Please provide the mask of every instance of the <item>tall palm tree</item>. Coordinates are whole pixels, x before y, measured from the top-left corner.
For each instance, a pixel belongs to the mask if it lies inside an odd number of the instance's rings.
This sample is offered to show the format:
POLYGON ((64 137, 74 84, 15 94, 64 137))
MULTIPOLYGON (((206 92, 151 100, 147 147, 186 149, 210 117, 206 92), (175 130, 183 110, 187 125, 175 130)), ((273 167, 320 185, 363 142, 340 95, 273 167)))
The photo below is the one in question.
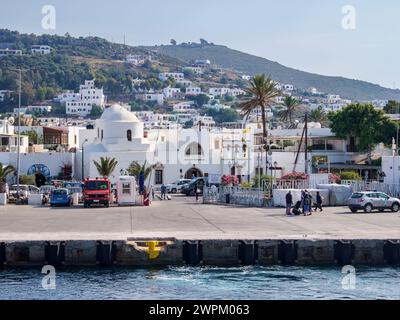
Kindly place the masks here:
POLYGON ((280 120, 285 122, 288 121, 289 121, 289 125, 292 126, 293 124, 293 115, 294 113, 297 109, 299 105, 299 101, 291 96, 286 96, 283 102, 286 108, 287 109, 282 111, 280 116, 280 120))
POLYGON ((250 80, 250 84, 245 90, 246 93, 252 97, 250 98, 240 104, 241 112, 246 118, 255 110, 261 109, 263 136, 264 147, 267 159, 267 154, 268 150, 267 145, 267 133, 266 112, 266 108, 273 104, 275 98, 281 95, 281 91, 277 87, 275 83, 270 76, 266 77, 263 73, 262 75, 256 75, 250 80))
POLYGON ((129 174, 130 175, 135 177, 137 182, 138 181, 139 181, 140 172, 144 171, 144 179, 146 180, 150 174, 152 169, 152 167, 150 166, 146 167, 146 163, 145 162, 142 166, 138 161, 133 161, 129 166, 127 170, 129 174))
POLYGON ((321 126, 326 126, 328 122, 328 117, 326 113, 322 108, 321 106, 311 111, 308 117, 309 121, 322 123, 321 124, 321 126))
POLYGON ((6 184, 6 178, 7 176, 15 171, 15 169, 14 167, 10 165, 4 166, 2 165, 4 164, 0 163, 0 193, 4 193, 6 192, 5 188, 6 184))
POLYGON ((94 161, 96 160, 93 161, 98 171, 101 176, 106 177, 110 176, 116 167, 118 163, 118 161, 114 158, 104 157, 106 158, 102 157, 100 158, 100 162, 94 161))

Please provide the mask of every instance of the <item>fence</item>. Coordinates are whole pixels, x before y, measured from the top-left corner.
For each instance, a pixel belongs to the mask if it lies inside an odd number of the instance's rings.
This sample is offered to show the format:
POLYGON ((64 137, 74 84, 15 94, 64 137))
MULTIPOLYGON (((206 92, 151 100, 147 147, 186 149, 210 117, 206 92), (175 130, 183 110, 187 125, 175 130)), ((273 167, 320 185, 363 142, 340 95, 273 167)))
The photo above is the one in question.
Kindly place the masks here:
POLYGON ((400 185, 396 184, 389 184, 377 181, 364 181, 346 180, 342 180, 341 183, 343 185, 347 185, 351 187, 353 191, 353 192, 364 191, 377 191, 386 193, 391 196, 394 197, 399 197, 400 195, 400 185))
POLYGON ((222 187, 222 186, 218 188, 214 186, 215 187, 204 187, 203 196, 203 202, 208 204, 213 203, 222 203, 234 205, 238 205, 254 207, 259 207, 272 206, 272 202, 264 191, 257 189, 251 189, 238 187, 222 187))

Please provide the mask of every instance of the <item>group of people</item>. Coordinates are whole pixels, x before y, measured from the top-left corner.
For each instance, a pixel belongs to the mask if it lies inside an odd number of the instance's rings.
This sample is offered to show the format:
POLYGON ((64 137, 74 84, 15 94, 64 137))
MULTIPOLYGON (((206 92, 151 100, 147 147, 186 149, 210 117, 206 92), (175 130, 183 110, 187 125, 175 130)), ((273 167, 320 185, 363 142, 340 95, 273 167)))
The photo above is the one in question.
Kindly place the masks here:
POLYGON ((286 195, 286 215, 298 215, 302 214, 305 216, 312 214, 312 207, 314 204, 314 211, 317 211, 318 208, 320 212, 323 211, 322 206, 323 198, 318 190, 316 193, 316 198, 313 203, 313 198, 311 193, 307 190, 301 190, 301 200, 297 201, 293 206, 293 197, 290 189, 286 195))

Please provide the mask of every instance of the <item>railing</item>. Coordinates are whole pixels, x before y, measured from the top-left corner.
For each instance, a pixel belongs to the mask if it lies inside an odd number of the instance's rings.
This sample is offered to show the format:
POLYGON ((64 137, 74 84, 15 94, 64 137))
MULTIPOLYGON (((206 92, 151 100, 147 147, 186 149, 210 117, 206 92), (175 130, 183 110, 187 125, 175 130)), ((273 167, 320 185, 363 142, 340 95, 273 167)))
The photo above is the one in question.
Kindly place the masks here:
POLYGON ((395 197, 399 197, 400 195, 400 185, 398 184, 389 184, 377 181, 365 181, 347 180, 343 180, 342 179, 341 184, 350 186, 354 192, 365 191, 375 191, 387 193, 389 195, 395 197))

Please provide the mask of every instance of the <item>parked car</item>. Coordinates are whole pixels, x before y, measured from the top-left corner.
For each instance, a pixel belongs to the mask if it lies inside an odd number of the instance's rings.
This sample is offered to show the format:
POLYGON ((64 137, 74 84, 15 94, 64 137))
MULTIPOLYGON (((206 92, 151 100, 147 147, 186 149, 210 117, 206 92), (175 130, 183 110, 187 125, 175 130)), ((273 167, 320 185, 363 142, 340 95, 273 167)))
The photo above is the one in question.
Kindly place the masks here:
POLYGON ((60 188, 52 191, 50 199, 50 206, 71 206, 72 204, 72 198, 67 188, 60 188))
MULTIPOLYGON (((181 193, 186 195, 187 196, 194 196, 197 188, 198 190, 199 188, 200 194, 203 194, 203 189, 205 184, 207 184, 207 178, 205 177, 199 177, 191 180, 189 183, 182 185, 181 189, 181 193)), ((218 186, 219 184, 214 183, 211 185, 215 185, 218 186)))
POLYGON ((167 184, 165 185, 168 193, 175 193, 180 192, 183 185, 188 183, 192 180, 188 179, 180 179, 173 182, 174 183, 167 184))
POLYGON ((50 195, 53 190, 55 190, 55 187, 52 185, 44 185, 40 187, 39 190, 40 193, 46 195, 44 194, 50 195))
MULTIPOLYGON (((29 195, 33 193, 37 193, 36 194, 40 193, 40 189, 35 186, 31 185, 27 185, 21 184, 19 186, 19 193, 20 197, 23 201, 27 200, 29 195)), ((11 203, 16 202, 17 196, 17 192, 18 186, 15 184, 9 188, 8 201, 9 202, 11 203)))
POLYGON ((393 212, 398 212, 400 208, 400 199, 392 197, 382 192, 372 191, 364 191, 362 192, 357 192, 352 194, 348 201, 348 206, 350 210, 354 213, 360 210, 369 213, 376 209, 381 212, 385 210, 385 209, 389 209, 393 212))

